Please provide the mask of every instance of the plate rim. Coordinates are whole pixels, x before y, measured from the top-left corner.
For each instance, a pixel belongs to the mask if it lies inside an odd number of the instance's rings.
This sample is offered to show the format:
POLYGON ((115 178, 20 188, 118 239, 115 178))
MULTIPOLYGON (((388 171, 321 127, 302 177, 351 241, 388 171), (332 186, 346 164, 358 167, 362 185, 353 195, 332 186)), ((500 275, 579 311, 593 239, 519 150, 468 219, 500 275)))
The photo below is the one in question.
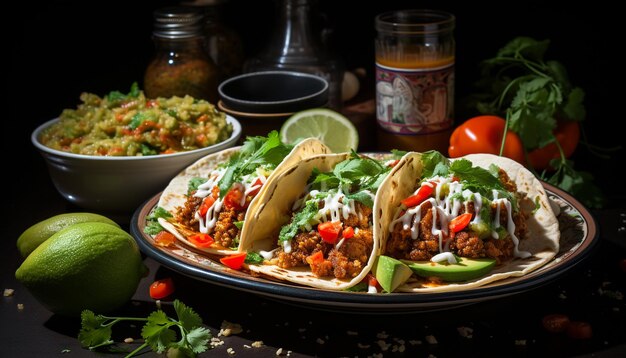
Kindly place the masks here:
POLYGON ((587 208, 570 194, 546 182, 542 183, 548 194, 554 194, 576 209, 583 218, 587 228, 587 234, 570 254, 567 260, 555 263, 546 270, 544 266, 524 276, 523 281, 499 284, 494 286, 490 284, 466 290, 446 292, 398 293, 371 294, 358 292, 330 291, 260 278, 254 280, 224 271, 220 272, 209 268, 203 268, 186 262, 152 245, 144 233, 145 217, 158 202, 161 192, 156 194, 137 209, 131 218, 130 231, 142 252, 163 265, 185 275, 202 281, 283 301, 303 303, 312 308, 320 307, 329 308, 344 308, 360 310, 364 309, 377 311, 438 309, 455 307, 461 305, 504 297, 537 288, 555 280, 588 257, 599 241, 599 232, 596 219, 587 208))

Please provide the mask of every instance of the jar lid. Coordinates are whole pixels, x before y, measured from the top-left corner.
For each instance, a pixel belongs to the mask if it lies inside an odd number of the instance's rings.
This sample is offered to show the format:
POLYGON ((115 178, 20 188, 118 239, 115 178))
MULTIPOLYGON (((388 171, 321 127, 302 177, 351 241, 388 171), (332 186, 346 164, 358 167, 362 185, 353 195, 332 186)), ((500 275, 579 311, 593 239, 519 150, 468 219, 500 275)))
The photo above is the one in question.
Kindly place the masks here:
POLYGON ((202 35, 203 15, 196 8, 178 6, 176 7, 169 7, 158 9, 154 12, 154 24, 153 35, 157 37, 173 39, 177 39, 193 37, 202 35))

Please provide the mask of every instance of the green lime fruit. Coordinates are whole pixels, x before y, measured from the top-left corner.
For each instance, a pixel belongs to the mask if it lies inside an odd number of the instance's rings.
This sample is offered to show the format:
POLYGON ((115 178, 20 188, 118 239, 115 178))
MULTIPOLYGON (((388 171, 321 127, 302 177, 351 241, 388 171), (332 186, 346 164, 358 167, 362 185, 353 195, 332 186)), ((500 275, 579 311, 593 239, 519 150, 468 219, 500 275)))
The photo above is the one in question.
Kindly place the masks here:
POLYGON ((136 243, 130 235, 119 227, 106 223, 90 222, 75 224, 57 232, 33 251, 16 271, 16 277, 32 294, 39 301, 51 311, 60 315, 79 316, 82 310, 88 309, 98 313, 106 313, 116 309, 128 302, 137 289, 140 280, 147 271, 136 243))
POLYGON ((312 137, 319 139, 330 148, 333 152, 338 153, 346 152, 352 149, 357 150, 359 139, 358 131, 352 122, 347 118, 341 114, 332 110, 323 108, 316 108, 297 112, 285 121, 280 130, 280 137, 283 142, 292 144, 302 139, 312 137))
POLYGON ((67 213, 54 216, 33 225, 24 231, 19 237, 17 241, 17 248, 24 259, 42 243, 54 234, 62 229, 78 223, 87 222, 100 222, 107 223, 118 226, 114 221, 104 216, 92 213, 82 212, 76 213, 67 213))

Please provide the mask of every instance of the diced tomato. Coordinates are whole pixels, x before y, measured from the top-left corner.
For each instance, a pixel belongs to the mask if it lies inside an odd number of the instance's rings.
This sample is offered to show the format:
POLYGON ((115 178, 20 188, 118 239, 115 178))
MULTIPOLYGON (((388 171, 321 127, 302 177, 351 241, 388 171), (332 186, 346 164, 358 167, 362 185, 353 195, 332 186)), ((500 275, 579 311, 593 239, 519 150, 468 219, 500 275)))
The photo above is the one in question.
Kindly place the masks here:
POLYGON ((571 321, 567 326, 566 332, 569 337, 573 339, 587 339, 591 338, 593 334, 591 325, 589 323, 585 322, 571 321))
POLYGON ((316 251, 311 255, 306 257, 306 260, 309 265, 314 265, 322 263, 324 260, 323 252, 321 251, 316 251))
POLYGON ((203 115, 199 116, 196 120, 198 123, 207 121, 209 118, 210 117, 206 114, 201 114, 203 115))
POLYGON ((157 106, 157 101, 155 100, 147 100, 146 103, 146 108, 152 108, 157 106))
POLYGON ((366 283, 367 281, 368 286, 375 287, 379 293, 382 289, 382 287, 379 283, 375 276, 370 273, 368 273, 364 279, 366 283))
POLYGON ((339 221, 334 221, 332 222, 326 222, 318 224, 317 230, 324 241, 331 244, 335 244, 336 242, 342 227, 342 223, 339 221))
POLYGON ((220 262, 226 266, 232 269, 237 270, 241 269, 247 255, 248 254, 244 252, 237 254, 233 255, 224 257, 220 259, 220 262))
POLYGON ((256 196, 260 190, 263 184, 263 182, 260 178, 256 178, 258 179, 252 184, 253 187, 258 185, 259 186, 258 188, 251 191, 248 195, 248 197, 252 198, 256 196))
POLYGON ((342 237, 346 239, 349 239, 353 237, 355 233, 354 228, 350 226, 349 226, 345 228, 342 233, 342 237))
POLYGON ((175 289, 173 281, 171 278, 166 278, 164 279, 158 280, 154 282, 150 285, 149 292, 151 298, 156 299, 161 299, 167 297, 173 293, 175 289))
POLYGON ((159 127, 159 124, 153 121, 149 120, 145 120, 135 129, 134 133, 136 134, 140 134, 148 130, 154 129, 159 127))
POLYGON ((397 159, 388 164, 388 167, 395 167, 395 165, 397 165, 399 161, 399 159, 397 159))
POLYGON ((557 333, 565 331, 570 322, 569 316, 562 314, 550 314, 545 316, 544 316, 542 320, 542 324, 545 330, 551 333, 557 333))
POLYGON ((207 214, 208 210, 212 207, 216 200, 213 196, 208 196, 203 199, 203 200, 198 210, 199 213, 201 217, 203 217, 207 214))
POLYGON ((437 184, 431 182, 421 186, 417 193, 402 200, 401 202, 404 206, 408 208, 413 207, 418 205, 432 195, 433 192, 437 184))
POLYGON ((469 223, 472 217, 472 213, 465 213, 456 217, 450 221, 449 225, 449 229, 451 233, 455 233, 460 231, 464 229, 469 223))
POLYGON ((199 233, 189 236, 188 238, 191 243, 198 247, 204 248, 208 248, 209 247, 214 243, 214 239, 209 235, 204 233, 199 233))
POLYGON ((233 187, 225 196, 223 201, 225 209, 239 211, 245 208, 245 202, 242 207, 241 202, 244 194, 243 189, 238 186, 233 187))
POLYGON ((176 237, 174 235, 167 231, 163 230, 164 231, 160 231, 157 235, 156 234, 154 239, 157 246, 166 247, 173 245, 176 241, 176 237))

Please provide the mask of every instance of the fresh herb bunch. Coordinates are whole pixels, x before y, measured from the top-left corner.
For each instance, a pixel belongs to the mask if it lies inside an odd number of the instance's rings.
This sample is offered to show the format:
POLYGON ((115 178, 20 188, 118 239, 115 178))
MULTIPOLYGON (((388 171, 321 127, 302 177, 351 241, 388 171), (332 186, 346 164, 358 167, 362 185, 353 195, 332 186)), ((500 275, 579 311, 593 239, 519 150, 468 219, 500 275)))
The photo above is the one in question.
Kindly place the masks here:
POLYGON ((112 339, 112 325, 122 321, 133 321, 146 322, 142 329, 141 335, 146 342, 130 353, 125 357, 131 357, 137 355, 144 349, 148 347, 158 353, 162 353, 169 349, 175 349, 189 358, 208 350, 208 343, 211 338, 211 332, 202 326, 202 319, 195 311, 178 300, 174 300, 174 308, 178 319, 170 318, 161 310, 153 311, 147 318, 133 317, 109 317, 95 314, 89 310, 83 311, 81 315, 81 328, 78 338, 82 346, 91 350, 110 345, 115 343, 112 339), (177 332, 172 328, 177 328, 180 336, 177 341, 177 332))
MULTIPOLYGON (((601 191, 592 182, 593 178, 590 173, 575 170, 573 161, 567 159, 554 133, 558 121, 583 121, 586 115, 584 104, 584 91, 570 83, 565 67, 559 62, 552 60, 543 60, 550 43, 549 39, 540 41, 527 37, 517 37, 500 49, 495 57, 485 60, 482 65, 482 79, 477 84, 484 92, 477 96, 476 108, 483 114, 496 114, 506 117, 505 131, 510 130, 518 134, 527 153, 535 149, 544 147, 551 143, 555 143, 560 153, 560 158, 550 160, 550 165, 554 170, 539 172, 540 178, 571 193, 591 207, 601 207, 603 202, 601 191)), ((502 150, 507 136, 503 136, 502 150)))

